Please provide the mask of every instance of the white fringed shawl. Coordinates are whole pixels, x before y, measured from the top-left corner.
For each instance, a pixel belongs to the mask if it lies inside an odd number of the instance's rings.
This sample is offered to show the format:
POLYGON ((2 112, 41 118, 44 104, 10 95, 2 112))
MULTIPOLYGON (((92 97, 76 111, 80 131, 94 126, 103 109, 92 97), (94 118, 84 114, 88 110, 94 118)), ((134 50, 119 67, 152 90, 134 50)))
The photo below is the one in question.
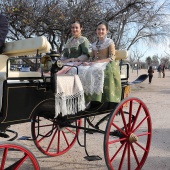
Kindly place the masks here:
POLYGON ((57 115, 61 113, 62 113, 62 116, 70 114, 74 114, 77 113, 77 112, 85 109, 85 105, 84 92, 81 82, 78 75, 57 75, 56 80, 56 85, 55 104, 55 117, 59 116, 57 115))

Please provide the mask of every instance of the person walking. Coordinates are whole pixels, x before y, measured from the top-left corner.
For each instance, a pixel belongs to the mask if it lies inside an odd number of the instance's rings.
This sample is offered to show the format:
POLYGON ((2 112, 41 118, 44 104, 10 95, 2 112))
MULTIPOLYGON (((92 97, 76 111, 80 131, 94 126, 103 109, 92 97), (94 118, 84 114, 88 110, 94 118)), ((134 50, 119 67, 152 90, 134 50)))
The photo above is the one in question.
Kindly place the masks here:
POLYGON ((148 70, 149 82, 149 84, 151 84, 153 76, 154 71, 151 65, 148 70))
POLYGON ((157 69, 158 73, 158 78, 162 78, 161 77, 162 68, 160 64, 157 69))
POLYGON ((162 68, 163 78, 165 78, 165 65, 163 65, 162 68))

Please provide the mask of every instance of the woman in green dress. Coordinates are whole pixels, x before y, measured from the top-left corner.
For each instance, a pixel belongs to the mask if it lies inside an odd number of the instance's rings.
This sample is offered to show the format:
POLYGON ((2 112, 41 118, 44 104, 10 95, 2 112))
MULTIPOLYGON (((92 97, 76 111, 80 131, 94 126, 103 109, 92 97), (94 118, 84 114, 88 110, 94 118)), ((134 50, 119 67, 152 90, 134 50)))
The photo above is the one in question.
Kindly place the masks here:
POLYGON ((97 25, 97 29, 96 31, 98 39, 97 41, 92 44, 92 50, 91 57, 90 57, 92 62, 85 62, 84 65, 92 65, 96 63, 100 63, 107 62, 106 69, 105 67, 104 74, 104 79, 103 92, 99 94, 94 94, 96 93, 86 95, 86 101, 94 101, 102 103, 119 103, 121 99, 121 81, 120 74, 119 61, 115 59, 115 46, 113 40, 109 38, 107 38, 108 29, 108 25, 107 23, 102 21, 97 25))
POLYGON ((89 42, 87 38, 83 36, 82 35, 82 26, 80 22, 76 21, 71 26, 72 37, 69 39, 68 40, 65 46, 64 53, 62 58, 64 63, 72 62, 76 61, 77 62, 81 61, 79 62, 87 61, 89 57, 89 42))

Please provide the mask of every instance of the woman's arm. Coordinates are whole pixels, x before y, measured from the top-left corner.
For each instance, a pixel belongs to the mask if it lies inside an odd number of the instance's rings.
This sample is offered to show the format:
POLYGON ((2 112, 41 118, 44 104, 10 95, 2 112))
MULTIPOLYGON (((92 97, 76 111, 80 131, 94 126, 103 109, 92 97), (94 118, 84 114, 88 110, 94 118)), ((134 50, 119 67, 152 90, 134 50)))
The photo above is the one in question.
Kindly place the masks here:
POLYGON ((109 47, 109 54, 108 58, 112 59, 110 60, 115 60, 115 44, 113 42, 109 47))
POLYGON ((87 61, 88 60, 90 56, 89 51, 89 47, 90 45, 88 40, 87 39, 86 37, 84 41, 81 45, 80 43, 81 54, 78 58, 79 61, 84 62, 82 61, 87 61))

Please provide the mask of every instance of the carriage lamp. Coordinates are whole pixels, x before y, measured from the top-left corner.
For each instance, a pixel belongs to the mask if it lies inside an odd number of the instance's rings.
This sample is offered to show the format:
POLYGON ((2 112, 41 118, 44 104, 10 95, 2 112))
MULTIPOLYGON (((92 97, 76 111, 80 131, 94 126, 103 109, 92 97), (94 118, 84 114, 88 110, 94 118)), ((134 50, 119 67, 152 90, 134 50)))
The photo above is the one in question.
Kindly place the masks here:
POLYGON ((42 72, 46 73, 50 71, 54 73, 55 73, 59 70, 62 69, 63 65, 62 61, 60 60, 59 59, 54 62, 51 57, 52 56, 46 55, 42 57, 40 61, 41 65, 40 63, 40 67, 42 71, 42 72))
POLYGON ((40 67, 42 71, 43 72, 47 73, 48 72, 51 70, 52 66, 52 60, 50 56, 48 55, 46 55, 42 57, 40 61, 40 67))

